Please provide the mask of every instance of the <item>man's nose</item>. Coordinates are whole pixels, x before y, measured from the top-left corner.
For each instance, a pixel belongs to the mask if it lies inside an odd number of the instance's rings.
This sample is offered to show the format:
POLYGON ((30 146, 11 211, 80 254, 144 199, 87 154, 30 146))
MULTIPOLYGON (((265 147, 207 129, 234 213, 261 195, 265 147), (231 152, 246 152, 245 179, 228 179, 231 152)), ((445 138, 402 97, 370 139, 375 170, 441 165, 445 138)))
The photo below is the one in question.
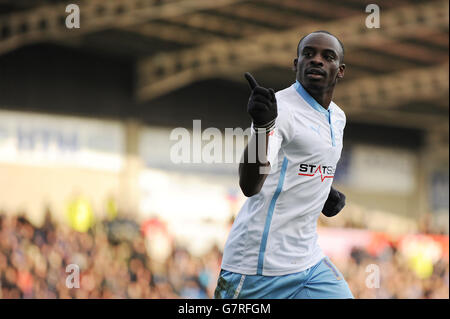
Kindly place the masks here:
POLYGON ((324 65, 322 60, 320 56, 320 55, 316 54, 318 55, 316 55, 312 58, 310 62, 312 64, 310 65, 317 66, 322 66, 324 65))

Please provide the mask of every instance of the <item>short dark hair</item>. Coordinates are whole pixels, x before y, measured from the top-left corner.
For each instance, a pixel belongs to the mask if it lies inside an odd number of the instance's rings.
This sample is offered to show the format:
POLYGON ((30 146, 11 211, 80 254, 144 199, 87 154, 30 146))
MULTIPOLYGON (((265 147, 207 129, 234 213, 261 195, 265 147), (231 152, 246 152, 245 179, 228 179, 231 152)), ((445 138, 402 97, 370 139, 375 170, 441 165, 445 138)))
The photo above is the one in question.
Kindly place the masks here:
POLYGON ((314 31, 302 37, 299 41, 297 47, 297 58, 299 55, 299 48, 302 42, 308 35, 316 33, 320 33, 327 34, 333 37, 337 40, 341 47, 342 51, 342 61, 340 62, 343 62, 343 60, 345 52, 343 43, 334 35, 327 31, 323 30, 317 30, 319 31, 314 31))

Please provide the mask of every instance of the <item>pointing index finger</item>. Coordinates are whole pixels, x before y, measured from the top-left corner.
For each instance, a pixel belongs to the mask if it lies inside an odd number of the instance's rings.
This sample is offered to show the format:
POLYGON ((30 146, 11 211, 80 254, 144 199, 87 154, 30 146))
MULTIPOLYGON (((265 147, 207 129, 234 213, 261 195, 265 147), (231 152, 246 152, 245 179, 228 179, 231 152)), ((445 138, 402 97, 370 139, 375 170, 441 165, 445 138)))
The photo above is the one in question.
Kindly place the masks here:
POLYGON ((258 84, 257 82, 252 75, 248 72, 247 71, 244 75, 248 82, 251 90, 252 90, 259 85, 258 84))

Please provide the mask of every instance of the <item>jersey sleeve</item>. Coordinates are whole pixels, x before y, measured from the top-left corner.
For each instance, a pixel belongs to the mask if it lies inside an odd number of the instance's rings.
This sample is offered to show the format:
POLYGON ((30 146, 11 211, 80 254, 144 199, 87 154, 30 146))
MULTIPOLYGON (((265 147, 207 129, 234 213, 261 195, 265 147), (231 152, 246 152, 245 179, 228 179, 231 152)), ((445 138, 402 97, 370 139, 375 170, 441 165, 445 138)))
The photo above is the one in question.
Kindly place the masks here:
POLYGON ((276 163, 279 153, 282 147, 290 142, 294 136, 293 116, 286 104, 282 100, 277 97, 278 115, 276 120, 275 129, 270 133, 269 138, 268 145, 267 158, 272 169, 276 163))

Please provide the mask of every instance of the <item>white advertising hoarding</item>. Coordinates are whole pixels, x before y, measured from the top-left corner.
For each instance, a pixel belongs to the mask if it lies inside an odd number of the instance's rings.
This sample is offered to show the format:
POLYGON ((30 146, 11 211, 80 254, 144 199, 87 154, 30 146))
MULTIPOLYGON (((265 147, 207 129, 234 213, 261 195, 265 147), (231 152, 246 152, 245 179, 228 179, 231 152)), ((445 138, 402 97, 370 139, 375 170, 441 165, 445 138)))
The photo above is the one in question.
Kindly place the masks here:
POLYGON ((347 179, 350 186, 361 190, 385 193, 408 194, 415 190, 417 182, 417 173, 418 165, 416 156, 413 152, 406 150, 364 145, 356 145, 351 148, 351 158, 347 173, 349 175, 347 179))
POLYGON ((237 175, 238 169, 238 164, 246 144, 246 137, 249 135, 250 129, 234 128, 228 128, 225 130, 220 130, 216 128, 202 128, 199 120, 194 120, 192 128, 157 128, 143 127, 140 132, 139 137, 139 154, 147 167, 187 172, 200 172, 216 174, 237 175))
POLYGON ((7 111, 0 111, 0 162, 36 166, 72 166, 111 171, 118 171, 122 168, 125 145, 125 136, 123 126, 118 122, 100 120, 76 118, 76 117, 7 111))

